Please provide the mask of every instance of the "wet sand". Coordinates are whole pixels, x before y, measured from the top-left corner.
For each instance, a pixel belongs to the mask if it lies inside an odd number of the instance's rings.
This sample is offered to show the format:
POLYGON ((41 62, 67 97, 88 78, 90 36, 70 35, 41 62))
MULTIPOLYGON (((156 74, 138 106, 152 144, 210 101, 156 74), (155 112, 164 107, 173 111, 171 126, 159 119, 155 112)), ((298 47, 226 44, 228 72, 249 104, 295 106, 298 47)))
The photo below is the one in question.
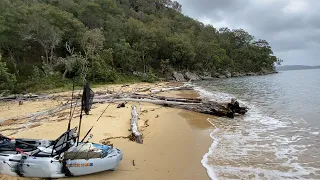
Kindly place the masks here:
MULTIPOLYGON (((69 179, 143 179, 209 179, 206 171, 201 162, 202 157, 208 150, 213 140, 208 136, 214 127, 207 120, 210 116, 178 109, 168 108, 155 105, 148 103, 141 103, 141 107, 138 103, 129 103, 123 108, 116 108, 117 104, 111 104, 106 112, 97 124, 94 123, 108 104, 95 104, 89 116, 84 116, 81 132, 81 138, 85 135, 88 129, 93 125, 95 126, 92 132, 93 136, 92 142, 102 142, 107 138, 112 138, 109 140, 114 146, 123 150, 124 157, 119 166, 115 171, 104 172, 87 176, 72 178, 69 179), (130 135, 129 131, 131 114, 131 105, 135 105, 138 107, 139 119, 139 128, 143 134, 143 144, 138 144, 122 137, 130 135)), ((58 116, 68 117, 68 111, 62 111, 53 116, 46 117, 35 126, 22 129, 13 135, 14 137, 35 138, 55 139, 66 130, 68 121, 58 116)), ((199 95, 194 91, 173 91, 166 94, 159 94, 173 97, 196 97, 199 95)), ((0 126, 0 131, 7 129, 14 128, 22 125, 11 124, 0 126)), ((25 105, 19 106, 11 106, 12 117, 15 109, 18 113, 25 105)), ((39 110, 51 107, 54 103, 46 104, 45 100, 39 110)), ((94 89, 95 92, 102 89, 109 88, 119 89, 121 86, 98 87, 100 89, 94 89)), ((24 178, 16 178, 0 175, 0 180, 9 179, 26 179, 24 178)), ((77 126, 79 121, 77 116, 72 122, 72 127, 77 126)), ((7 130, 2 133, 7 135, 15 131, 7 130)), ((125 88, 129 89, 138 86, 143 87, 135 84, 125 88)), ((36 109, 28 109, 29 105, 25 110, 29 113, 36 109)), ((36 102, 29 102, 33 108, 32 103, 42 103, 38 101, 36 102)), ((6 113, 1 111, 0 118, 6 113)), ((146 86, 155 86, 148 84, 143 84, 146 86)), ((75 114, 78 114, 78 109, 75 114)))

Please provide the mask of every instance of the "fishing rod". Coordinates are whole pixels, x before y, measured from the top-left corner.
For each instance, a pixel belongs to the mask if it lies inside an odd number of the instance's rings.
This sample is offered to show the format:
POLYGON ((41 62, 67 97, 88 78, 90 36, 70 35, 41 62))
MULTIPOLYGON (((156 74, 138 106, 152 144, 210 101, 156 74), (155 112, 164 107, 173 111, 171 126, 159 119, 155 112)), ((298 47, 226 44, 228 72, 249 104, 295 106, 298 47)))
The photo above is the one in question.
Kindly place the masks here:
POLYGON ((73 107, 72 105, 73 105, 74 92, 75 86, 75 81, 73 76, 73 82, 72 97, 71 102, 70 115, 68 125, 68 130, 67 128, 68 132, 70 130, 72 115, 73 115, 72 111, 73 107))
MULTIPOLYGON (((83 110, 84 103, 86 103, 87 98, 90 98, 90 94, 89 96, 89 97, 86 96, 88 92, 85 90, 88 90, 89 87, 89 93, 90 93, 91 89, 90 90, 88 83, 86 79, 87 75, 87 65, 85 62, 82 66, 82 70, 81 74, 83 75, 84 84, 83 88, 83 92, 81 100, 81 110, 80 115, 79 126, 77 138, 77 146, 78 146, 80 135, 82 120, 83 116, 83 112, 84 108, 83 110)), ((74 116, 73 115, 73 114, 75 110, 76 104, 73 111, 73 112, 71 116, 74 116)), ((69 121, 70 122, 72 118, 73 117, 71 117, 69 121)), ((91 110, 90 109, 89 107, 87 111, 91 110)), ((86 105, 88 105, 87 103, 86 105)))
MULTIPOLYGON (((92 130, 96 124, 101 118, 106 111, 109 107, 111 104, 112 100, 111 100, 108 105, 100 115, 93 126, 90 128, 84 137, 81 141, 82 142, 83 142, 92 130)), ((123 88, 122 86, 118 92, 117 93, 116 95, 117 97, 123 88)))

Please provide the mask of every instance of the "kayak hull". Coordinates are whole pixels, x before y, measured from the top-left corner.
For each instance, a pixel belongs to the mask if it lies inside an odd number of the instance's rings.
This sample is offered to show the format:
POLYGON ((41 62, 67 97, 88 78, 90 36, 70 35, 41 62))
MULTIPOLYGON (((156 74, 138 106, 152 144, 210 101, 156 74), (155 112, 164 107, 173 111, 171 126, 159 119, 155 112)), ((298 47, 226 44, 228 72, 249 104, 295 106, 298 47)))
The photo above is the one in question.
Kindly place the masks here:
POLYGON ((11 176, 16 176, 38 178, 60 178, 74 176, 82 176, 109 170, 113 170, 118 167, 119 164, 122 159, 122 151, 116 148, 112 148, 110 147, 105 157, 99 158, 78 159, 73 159, 59 160, 58 157, 42 157, 26 156, 22 154, 4 154, 0 153, 0 174, 5 174, 11 176))

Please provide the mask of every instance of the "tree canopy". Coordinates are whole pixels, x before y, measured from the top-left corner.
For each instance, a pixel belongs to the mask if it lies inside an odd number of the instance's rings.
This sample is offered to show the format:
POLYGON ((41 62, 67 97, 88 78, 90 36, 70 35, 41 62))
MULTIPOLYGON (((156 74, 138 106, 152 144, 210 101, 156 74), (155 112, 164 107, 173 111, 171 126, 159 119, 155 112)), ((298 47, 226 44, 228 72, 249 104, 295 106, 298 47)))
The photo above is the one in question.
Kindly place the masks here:
MULTIPOLYGON (((223 28, 217 29, 210 25, 206 25, 182 14, 182 7, 177 1, 167 0, 0 0, 0 51, 3 59, 0 63, 1 91, 7 87, 2 85, 4 81, 10 82, 10 89, 21 84, 27 84, 31 77, 42 76, 38 78, 55 78, 63 81, 84 76, 95 82, 114 82, 122 75, 130 76, 135 72, 153 73, 161 77, 165 72, 174 70, 217 73, 227 71, 232 72, 258 72, 264 70, 273 71, 275 63, 283 61, 275 56, 267 40, 256 39, 243 29, 235 29, 223 28)), ((27 89, 28 85, 19 87, 27 89)))

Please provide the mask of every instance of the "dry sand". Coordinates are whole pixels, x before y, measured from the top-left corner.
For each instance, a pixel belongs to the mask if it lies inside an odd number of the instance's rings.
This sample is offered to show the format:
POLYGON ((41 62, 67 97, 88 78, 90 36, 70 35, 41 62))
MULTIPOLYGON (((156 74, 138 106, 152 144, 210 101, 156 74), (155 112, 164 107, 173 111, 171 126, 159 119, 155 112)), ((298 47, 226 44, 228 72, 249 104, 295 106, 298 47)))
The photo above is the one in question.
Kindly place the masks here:
MULTIPOLYGON (((123 108, 116 108, 117 104, 111 104, 108 109, 99 122, 95 124, 96 120, 106 107, 107 104, 94 105, 90 115, 84 117, 81 132, 81 137, 83 137, 91 126, 95 125, 92 134, 94 135, 91 141, 96 142, 101 142, 107 138, 111 138, 110 140, 113 145, 123 150, 124 157, 116 171, 105 172, 81 177, 71 178, 69 179, 137 179, 141 180, 148 179, 209 179, 205 169, 201 163, 201 159, 211 145, 212 140, 209 135, 213 128, 207 120, 210 116, 192 112, 159 106, 148 103, 129 103, 123 108), (143 144, 138 144, 123 137, 130 135, 129 130, 131 114, 131 105, 135 105, 138 107, 139 119, 139 128, 143 134, 143 144)), ((31 123, 26 120, 12 121, 9 123, 4 122, 0 128, 0 132, 6 135, 14 133, 12 136, 19 138, 34 138, 55 139, 65 131, 67 127, 67 123, 68 111, 62 111, 52 116, 44 117, 39 121, 31 123)), ((21 106, 6 103, 0 105, 1 110, 0 117, 5 119, 23 115, 27 113, 31 113, 57 106, 61 101, 57 100, 47 100, 25 103, 21 106), (10 113, 5 110, 10 107, 10 113)), ((160 95, 174 97, 198 97, 199 95, 194 91, 173 91, 160 93, 160 95)), ((155 85, 153 84, 134 84, 121 89, 124 91, 131 91, 139 87, 140 89, 154 87, 160 88, 169 85, 164 83, 155 85)), ((96 92, 101 90, 112 89, 119 90, 122 85, 116 85, 112 86, 105 86, 93 89, 96 92)), ((16 178, 0 175, 0 180, 9 179, 26 179, 24 178, 16 178)), ((72 122, 72 127, 77 126, 79 121, 77 116, 72 122)), ((69 93, 61 93, 58 95, 69 95, 69 93)), ((74 113, 78 115, 78 110, 74 113)))

